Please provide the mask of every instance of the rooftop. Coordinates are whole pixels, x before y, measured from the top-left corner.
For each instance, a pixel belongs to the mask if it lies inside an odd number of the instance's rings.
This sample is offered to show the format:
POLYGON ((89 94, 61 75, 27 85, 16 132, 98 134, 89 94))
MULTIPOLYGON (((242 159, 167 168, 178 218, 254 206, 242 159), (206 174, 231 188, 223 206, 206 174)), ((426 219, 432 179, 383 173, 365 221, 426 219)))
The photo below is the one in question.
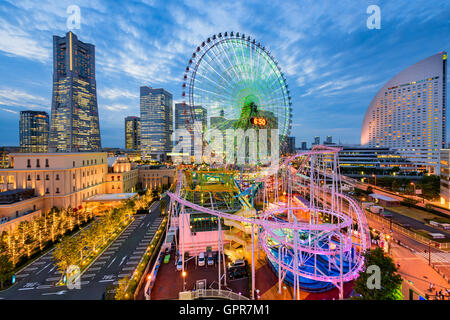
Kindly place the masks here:
POLYGON ((130 199, 136 196, 138 194, 136 193, 116 193, 112 194, 103 194, 95 195, 84 200, 86 202, 96 202, 115 201, 120 201, 130 199))
POLYGON ((370 197, 381 200, 393 202, 398 202, 399 200, 385 195, 373 193, 369 195, 370 197))

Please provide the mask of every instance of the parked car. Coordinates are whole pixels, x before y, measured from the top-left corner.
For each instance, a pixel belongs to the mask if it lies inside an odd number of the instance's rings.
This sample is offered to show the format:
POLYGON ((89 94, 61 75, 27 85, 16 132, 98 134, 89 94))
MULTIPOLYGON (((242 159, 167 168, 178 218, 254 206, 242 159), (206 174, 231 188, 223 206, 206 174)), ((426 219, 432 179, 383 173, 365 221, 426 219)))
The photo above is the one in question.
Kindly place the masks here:
POLYGON ((201 252, 198 257, 198 266, 205 266, 205 256, 204 252, 201 252))
POLYGON ((208 253, 207 261, 207 265, 210 266, 214 264, 214 262, 213 258, 212 253, 208 253))
POLYGON ((231 266, 232 267, 245 267, 246 265, 246 261, 242 259, 239 259, 235 260, 231 266))
POLYGON ((236 267, 229 269, 229 278, 232 279, 240 279, 246 277, 247 277, 247 272, 245 268, 241 267, 236 267))
POLYGON ((182 269, 182 260, 180 257, 179 260, 178 259, 176 267, 178 271, 181 271, 182 269))

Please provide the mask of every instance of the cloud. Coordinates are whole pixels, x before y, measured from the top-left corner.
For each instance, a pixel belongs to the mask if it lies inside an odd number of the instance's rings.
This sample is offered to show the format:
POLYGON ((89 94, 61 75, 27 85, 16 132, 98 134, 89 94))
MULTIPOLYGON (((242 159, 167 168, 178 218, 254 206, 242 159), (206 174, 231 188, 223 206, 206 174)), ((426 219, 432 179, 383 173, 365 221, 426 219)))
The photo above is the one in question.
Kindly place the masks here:
POLYGON ((113 100, 119 98, 124 98, 135 99, 139 98, 139 96, 138 92, 134 93, 130 91, 125 89, 113 88, 106 88, 108 89, 99 90, 98 93, 101 97, 109 100, 113 100))
POLYGON ((128 110, 129 108, 129 106, 121 104, 115 104, 111 105, 107 105, 103 106, 104 109, 108 109, 107 110, 116 112, 121 111, 128 110))
POLYGON ((10 56, 18 56, 33 60, 36 60, 40 62, 47 62, 50 58, 50 52, 49 48, 43 46, 28 33, 16 26, 13 26, 3 19, 0 19, 0 51, 1 51, 10 56))
POLYGON ((34 95, 22 90, 18 89, 6 88, 2 88, 0 91, 0 105, 3 105, 12 107, 16 107, 24 109, 29 109, 33 108, 42 109, 50 109, 50 103, 47 99, 40 96, 34 95))
POLYGON ((5 108, 2 108, 0 106, 1 111, 2 110, 10 113, 17 114, 19 113, 16 111, 5 108))

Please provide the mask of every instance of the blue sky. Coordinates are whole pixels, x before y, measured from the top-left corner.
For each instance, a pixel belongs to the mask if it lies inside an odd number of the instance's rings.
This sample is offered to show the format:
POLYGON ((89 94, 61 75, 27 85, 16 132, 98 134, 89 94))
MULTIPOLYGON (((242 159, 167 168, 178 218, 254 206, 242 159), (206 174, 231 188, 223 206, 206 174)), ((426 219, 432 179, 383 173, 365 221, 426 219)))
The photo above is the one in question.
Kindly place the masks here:
POLYGON ((64 35, 67 31, 67 6, 78 5, 81 9, 81 29, 73 30, 81 41, 96 45, 96 74, 102 145, 106 147, 124 147, 124 116, 139 115, 139 86, 163 87, 173 94, 175 102, 181 101, 181 83, 183 72, 194 49, 209 36, 222 31, 240 31, 255 38, 267 47, 278 61, 287 78, 293 101, 293 133, 299 146, 302 139, 311 142, 314 136, 332 135, 334 141, 345 143, 359 143, 361 126, 366 109, 376 92, 394 75, 415 62, 441 51, 449 51, 450 37, 450 1, 366 1, 362 0, 322 1, 313 0, 277 1, 248 0, 244 1, 171 1, 165 0, 117 1, 73 0, 67 1, 1 0, 0 8, 0 145, 19 145, 18 128, 20 110, 44 110, 50 113, 52 82, 52 35, 64 35), (366 28, 367 6, 375 4, 381 8, 381 30, 366 28))

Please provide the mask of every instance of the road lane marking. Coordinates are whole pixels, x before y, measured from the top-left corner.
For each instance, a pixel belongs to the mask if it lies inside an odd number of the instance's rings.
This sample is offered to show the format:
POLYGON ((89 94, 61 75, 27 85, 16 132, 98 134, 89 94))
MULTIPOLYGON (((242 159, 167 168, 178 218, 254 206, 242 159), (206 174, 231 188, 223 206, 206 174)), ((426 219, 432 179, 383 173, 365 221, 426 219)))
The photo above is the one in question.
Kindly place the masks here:
POLYGON ((117 257, 115 257, 110 263, 107 267, 108 269, 110 267, 112 263, 116 260, 117 257))
POLYGON ((39 274, 41 272, 49 266, 52 264, 50 263, 48 264, 39 271, 35 274, 39 274))
POLYGON ((122 259, 119 265, 119 266, 122 265, 122 264, 126 258, 127 256, 126 254, 122 259))

